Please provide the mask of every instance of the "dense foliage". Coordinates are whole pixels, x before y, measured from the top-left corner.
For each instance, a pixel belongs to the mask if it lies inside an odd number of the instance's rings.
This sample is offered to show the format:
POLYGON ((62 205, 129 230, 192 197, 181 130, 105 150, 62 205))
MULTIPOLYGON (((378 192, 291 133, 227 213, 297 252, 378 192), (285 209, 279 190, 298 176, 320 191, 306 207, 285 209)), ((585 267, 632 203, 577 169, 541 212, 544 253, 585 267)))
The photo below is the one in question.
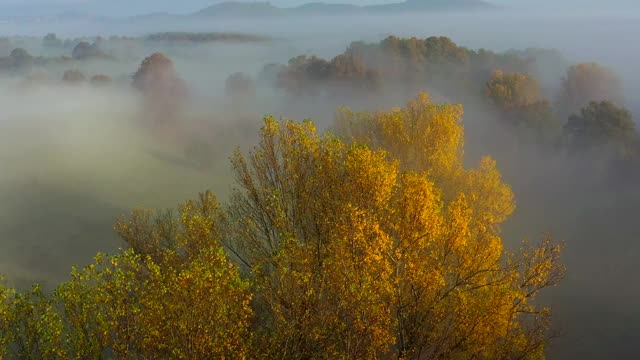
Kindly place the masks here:
POLYGON ((143 60, 138 70, 133 76, 132 84, 134 88, 141 92, 144 97, 147 106, 146 107, 151 117, 154 122, 166 122, 170 120, 174 120, 176 114, 182 105, 184 100, 187 95, 187 88, 185 83, 176 72, 174 62, 161 53, 154 53, 143 60))
MULTIPOLYGON (((590 101, 609 102, 625 113, 621 82, 611 70, 594 63, 586 63, 568 66, 560 54, 554 50, 534 49, 496 53, 482 49, 476 51, 461 47, 446 37, 412 38, 401 38, 390 36, 378 43, 354 42, 341 54, 329 61, 313 56, 299 56, 291 59, 287 65, 266 65, 260 77, 272 83, 294 97, 313 96, 325 96, 329 99, 385 97, 391 94, 405 94, 430 89, 448 97, 454 97, 476 103, 478 99, 484 100, 484 109, 489 108, 502 123, 515 130, 522 139, 544 146, 564 146, 570 143, 562 130, 576 128, 576 114, 586 111, 599 119, 594 122, 610 123, 607 111, 589 111, 590 101)), ((611 125, 617 129, 616 134, 601 127, 594 131, 599 132, 598 136, 582 136, 580 141, 589 143, 596 148, 614 138, 625 138, 625 154, 639 154, 636 130, 633 126, 611 125)))
POLYGON ((365 89, 374 90, 382 85, 393 87, 399 84, 414 91, 426 85, 437 88, 441 92, 456 94, 464 93, 471 89, 481 90, 478 86, 489 80, 494 71, 538 73, 542 65, 563 66, 561 56, 553 51, 530 49, 524 52, 513 51, 501 54, 482 49, 475 51, 459 46, 447 37, 430 37, 425 39, 411 38, 401 38, 390 36, 378 43, 370 44, 362 42, 354 42, 341 54, 329 61, 314 57, 303 56, 291 59, 287 67, 280 72, 279 86, 293 94, 300 94, 311 88, 322 88, 328 81, 349 80, 350 86, 361 86, 365 89))
MULTIPOLYGON (((558 283, 563 275, 559 247, 549 239, 514 252, 504 250, 500 227, 515 210, 514 195, 502 179, 495 160, 487 157, 471 168, 464 164, 463 106, 435 102, 423 92, 403 108, 373 112, 341 108, 329 132, 320 133, 312 123, 266 118, 256 147, 246 155, 239 151, 231 158, 237 187, 227 205, 220 207, 210 192, 182 206, 177 214, 137 211, 117 223, 116 230, 126 245, 114 255, 99 254, 90 266, 72 269, 71 278, 50 294, 37 285, 27 292, 0 286, 0 356, 23 358, 354 358, 527 359, 543 357, 550 336, 551 312, 537 300, 540 290, 558 283)), ((515 150, 522 144, 537 146, 553 156, 579 155, 596 174, 602 154, 624 168, 639 162, 640 144, 631 113, 625 108, 621 82, 610 69, 591 63, 568 66, 556 51, 533 49, 500 53, 463 48, 444 36, 424 39, 389 37, 376 44, 357 42, 329 61, 312 55, 293 57, 287 65, 269 64, 256 80, 243 73, 233 73, 224 81, 225 105, 238 113, 259 100, 260 91, 281 92, 287 102, 366 99, 368 105, 391 95, 434 89, 437 98, 460 98, 472 117, 490 118, 480 125, 507 131, 489 138, 499 143, 512 136, 515 150), (499 127, 487 126, 494 118, 499 127)), ((161 52, 144 58, 137 72, 123 81, 137 91, 146 117, 169 138, 182 136, 190 95, 172 60, 161 52)), ((62 66, 55 79, 70 84, 86 83, 87 77, 74 68, 82 61, 109 60, 101 50, 106 43, 135 47, 142 39, 122 38, 63 41, 49 33, 41 44, 52 51, 61 47, 73 57, 40 57, 18 47, 0 61, 0 71, 25 75, 28 81, 50 81, 35 71, 41 66, 54 63, 62 66)), ((195 135, 185 147, 181 165, 208 171, 216 169, 211 155, 219 149, 204 127, 193 126, 195 135)), ((158 34, 145 41, 218 41, 215 34, 158 34)), ((94 75, 89 83, 102 86, 114 81, 108 75, 94 75)))
POLYGON ((238 186, 227 207, 221 208, 210 192, 184 204, 177 214, 137 211, 117 223, 115 230, 127 246, 115 255, 100 254, 90 266, 72 269, 71 278, 49 296, 36 287, 23 294, 0 286, 0 351, 19 358, 251 358, 476 358, 483 359, 542 358, 548 339, 550 310, 536 301, 540 289, 557 284, 564 274, 559 261, 560 247, 548 240, 514 253, 504 250, 499 228, 514 209, 513 194, 489 157, 476 168, 466 168, 462 162, 462 106, 434 103, 423 93, 404 108, 370 114, 342 109, 333 133, 319 134, 311 122, 265 120, 258 145, 245 156, 238 151, 231 160, 238 186))

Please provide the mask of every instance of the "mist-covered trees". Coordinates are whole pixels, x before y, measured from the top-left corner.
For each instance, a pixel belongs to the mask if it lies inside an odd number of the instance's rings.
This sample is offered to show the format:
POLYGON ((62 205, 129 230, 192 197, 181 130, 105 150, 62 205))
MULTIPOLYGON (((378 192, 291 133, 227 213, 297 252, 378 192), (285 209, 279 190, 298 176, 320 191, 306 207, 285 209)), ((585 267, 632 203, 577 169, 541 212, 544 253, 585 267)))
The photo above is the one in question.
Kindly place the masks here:
POLYGON ((571 113, 576 112, 590 101, 609 100, 619 105, 623 103, 620 82, 611 71, 597 64, 591 63, 574 65, 567 69, 567 62, 557 51, 541 49, 514 50, 498 53, 484 49, 472 50, 459 46, 447 37, 405 38, 390 36, 377 43, 354 42, 346 50, 329 61, 313 56, 299 56, 291 59, 287 65, 271 65, 263 71, 263 77, 293 95, 329 95, 341 99, 380 95, 381 100, 388 96, 402 97, 407 94, 428 89, 442 96, 475 101, 480 99, 493 105, 503 122, 517 128, 520 135, 546 145, 560 142, 561 128, 571 113))
POLYGON ((226 80, 225 83, 225 93, 229 98, 238 100, 245 99, 253 99, 256 94, 256 86, 254 81, 251 77, 240 72, 231 74, 226 80))
POLYGON ((133 86, 137 89, 143 92, 172 92, 177 91, 179 87, 183 85, 176 72, 174 63, 162 53, 154 53, 143 60, 137 71, 133 76, 133 86))
POLYGON ((54 49, 59 48, 63 46, 63 44, 62 40, 58 39, 55 33, 49 33, 43 37, 42 43, 43 47, 51 49, 54 49))
POLYGON ((525 107, 539 101, 541 97, 539 85, 536 80, 526 74, 518 73, 507 74, 501 71, 496 71, 487 85, 487 94, 492 101, 499 107, 504 110, 512 110, 518 108, 525 107))
POLYGON ((104 58, 107 56, 100 49, 97 43, 90 44, 89 42, 83 41, 75 46, 72 51, 72 58, 76 60, 84 60, 94 58, 104 58))
POLYGON ((379 77, 377 72, 367 67, 361 59, 351 54, 342 54, 329 61, 313 56, 300 56, 290 59, 289 64, 277 75, 277 85, 292 94, 304 95, 305 94, 312 95, 327 91, 334 94, 357 89, 365 93, 377 90, 379 83, 379 77))
POLYGON ((174 62, 161 53, 154 53, 143 60, 138 70, 133 76, 132 86, 141 92, 145 99, 148 111, 156 121, 165 121, 173 119, 187 95, 187 88, 185 82, 180 78, 175 69, 174 62))
POLYGON ((161 33, 156 33, 146 36, 145 40, 170 43, 179 43, 183 42, 188 43, 199 43, 222 42, 234 42, 238 43, 253 42, 268 42, 272 40, 268 37, 248 34, 236 33, 229 33, 211 32, 201 33, 179 32, 165 32, 161 33))
POLYGON ((619 79, 611 70, 596 63, 583 63, 572 66, 567 70, 567 74, 564 83, 564 89, 563 100, 568 111, 573 112, 577 111, 588 104, 592 101, 610 101, 619 106, 623 106, 623 95, 621 83, 619 79))
POLYGON ((625 155, 629 155, 636 151, 638 137, 635 124, 629 111, 614 104, 608 101, 597 102, 592 101, 577 114, 572 114, 564 127, 564 132, 565 138, 571 147, 584 150, 605 146, 610 147, 619 153, 625 155))
POLYGON ((487 84, 486 92, 488 97, 501 113, 507 123, 522 127, 529 131, 534 130, 536 135, 542 136, 548 138, 551 136, 556 135, 560 127, 560 123, 555 118, 550 103, 542 98, 541 92, 538 82, 534 78, 527 74, 519 73, 514 73, 508 74, 501 71, 496 71, 491 79, 487 84))
MULTIPOLYGON (((377 43, 353 42, 345 51, 329 61, 315 57, 299 56, 290 60, 288 65, 279 70, 280 75, 278 85, 291 94, 317 93, 324 88, 329 80, 341 80, 340 87, 353 87, 361 93, 386 87, 411 93, 428 88, 447 95, 456 96, 471 94, 476 95, 484 91, 484 85, 497 70, 507 73, 543 73, 542 68, 547 67, 556 72, 564 71, 564 62, 556 52, 535 49, 497 53, 483 49, 475 51, 460 46, 447 37, 405 38, 390 36, 377 43)), ((359 94, 352 90, 349 94, 359 94)))
POLYGON ((86 77, 81 71, 77 70, 68 70, 66 71, 65 71, 62 78, 63 82, 70 84, 77 84, 82 83, 86 81, 86 77))
POLYGON ((23 48, 16 48, 11 51, 8 61, 8 66, 10 70, 15 71, 28 71, 33 65, 34 61, 34 57, 30 54, 23 48))

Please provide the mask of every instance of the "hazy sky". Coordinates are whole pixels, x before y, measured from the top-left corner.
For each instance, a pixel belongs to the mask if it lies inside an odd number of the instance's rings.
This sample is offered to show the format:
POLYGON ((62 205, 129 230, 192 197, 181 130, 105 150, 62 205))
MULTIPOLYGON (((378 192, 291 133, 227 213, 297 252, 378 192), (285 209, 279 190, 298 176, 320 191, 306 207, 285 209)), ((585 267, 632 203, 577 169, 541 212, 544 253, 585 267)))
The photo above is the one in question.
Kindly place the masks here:
MULTIPOLYGON (((180 1, 170 0, 27 0, 0 0, 0 14, 5 16, 20 15, 35 15, 52 14, 71 11, 87 11, 98 14, 115 16, 130 15, 158 12, 183 13, 192 12, 222 0, 184 0, 180 1)), ((577 12, 609 11, 613 9, 624 12, 631 12, 631 15, 640 15, 640 0, 504 0, 487 0, 494 3, 517 8, 524 8, 548 11, 577 12)), ((403 0, 324 0, 325 2, 336 3, 371 4, 375 3, 398 2, 403 0)), ((320 0, 270 0, 274 5, 283 6, 293 6, 308 2, 312 2, 320 0)))

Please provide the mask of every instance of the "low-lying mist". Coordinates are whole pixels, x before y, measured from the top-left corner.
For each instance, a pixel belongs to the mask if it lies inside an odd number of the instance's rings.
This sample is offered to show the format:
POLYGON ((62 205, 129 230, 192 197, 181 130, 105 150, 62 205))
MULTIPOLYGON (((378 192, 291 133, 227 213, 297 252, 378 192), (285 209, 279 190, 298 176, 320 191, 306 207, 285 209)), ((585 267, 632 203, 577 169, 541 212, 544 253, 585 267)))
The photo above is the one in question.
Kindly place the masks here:
MULTIPOLYGON (((51 288, 67 277, 71 264, 88 264, 97 252, 113 251, 121 245, 111 229, 116 217, 135 208, 168 208, 205 190, 213 190, 223 202, 233 185, 228 158, 237 146, 247 149, 254 145, 263 115, 297 119, 313 118, 321 130, 331 129, 338 106, 371 111, 401 106, 420 91, 429 92, 436 101, 464 104, 465 161, 475 165, 484 154, 495 158, 506 182, 513 186, 518 209, 503 227, 506 247, 516 248, 523 238, 538 240, 546 233, 567 244, 563 259, 569 272, 561 286, 544 294, 554 308, 555 322, 561 334, 548 351, 550 358, 570 359, 629 358, 638 354, 640 284, 632 279, 640 274, 640 232, 635 220, 640 204, 638 160, 622 161, 603 151, 576 153, 554 142, 538 141, 504 122, 508 117, 485 99, 485 80, 474 80, 480 91, 452 84, 457 80, 447 77, 409 84, 403 78, 382 74, 380 90, 371 91, 345 85, 360 80, 352 78, 316 87, 316 81, 279 84, 277 75, 270 79, 267 64, 283 64, 298 55, 315 55, 329 60, 345 51, 352 41, 378 42, 390 35, 409 37, 448 36, 459 45, 472 49, 486 48, 500 54, 510 49, 546 48, 559 50, 564 63, 537 63, 536 75, 551 106, 556 106, 568 65, 595 61, 613 70, 623 84, 624 106, 637 116, 640 110, 639 52, 633 45, 640 28, 636 20, 608 18, 529 17, 504 13, 479 15, 395 15, 388 17, 322 17, 315 19, 221 21, 216 23, 150 20, 120 24, 50 24, 25 28, 15 23, 0 23, 0 33, 35 36, 10 39, 12 46, 25 48, 31 56, 52 59, 70 58, 74 43, 54 50, 41 45, 41 36, 54 31, 60 39, 105 35, 104 52, 112 58, 45 60, 0 78, 0 271, 20 288, 39 280, 51 288), (175 72, 186 85, 187 93, 176 108, 165 109, 166 98, 149 97, 132 85, 132 77, 147 56, 160 51, 175 64, 175 72), (139 39, 149 33, 167 31, 218 31, 261 35, 272 40, 252 43, 150 43, 139 39), (61 80, 68 70, 78 70, 88 78, 76 83, 61 80), (100 73, 113 81, 99 86, 87 80, 100 73), (126 47, 109 35, 136 37, 126 47), (235 73, 245 74, 233 81, 228 77, 235 73)), ((553 109, 561 130, 571 111, 553 109)))

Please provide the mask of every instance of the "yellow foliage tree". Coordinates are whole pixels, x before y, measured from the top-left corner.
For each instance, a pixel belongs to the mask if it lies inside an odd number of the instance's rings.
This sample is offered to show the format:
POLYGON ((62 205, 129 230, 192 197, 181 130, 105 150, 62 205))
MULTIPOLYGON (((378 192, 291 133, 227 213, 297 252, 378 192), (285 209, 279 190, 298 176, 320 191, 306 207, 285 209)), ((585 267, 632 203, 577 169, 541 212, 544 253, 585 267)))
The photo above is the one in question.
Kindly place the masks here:
POLYGON ((31 290, 19 292, 4 287, 0 287, 0 331, 0 359, 6 355, 10 358, 31 359, 64 359, 66 354, 63 345, 63 325, 61 317, 55 309, 55 302, 43 293, 39 285, 34 285, 31 290))
POLYGON ((386 162, 384 152, 373 152, 363 147, 348 147, 336 138, 318 135, 310 122, 299 124, 292 122, 280 123, 268 117, 262 130, 262 141, 248 162, 238 152, 233 159, 233 165, 244 192, 236 192, 229 212, 235 221, 230 246, 251 269, 257 285, 258 308, 264 309, 258 356, 271 357, 276 355, 288 358, 369 358, 389 351, 389 345, 393 343, 391 309, 389 303, 392 293, 392 269, 386 258, 392 247, 391 239, 382 233, 380 225, 384 220, 380 217, 393 192, 397 170, 397 164, 386 162))
POLYGON ((216 201, 211 193, 202 194, 199 201, 190 201, 181 207, 179 220, 170 215, 154 217, 150 211, 136 211, 129 220, 123 219, 116 226, 117 231, 131 248, 115 256, 98 255, 95 263, 80 271, 74 269, 71 281, 62 285, 56 293, 64 305, 67 322, 69 347, 73 358, 99 358, 104 351, 111 351, 119 358, 141 357, 146 358, 179 358, 186 359, 244 357, 251 340, 247 331, 252 312, 249 306, 251 299, 247 282, 241 279, 237 267, 230 263, 221 247, 218 226, 220 212, 216 201))
POLYGON ((10 341, 8 330, 8 326, 10 321, 10 303, 13 291, 12 289, 8 288, 4 285, 4 277, 0 277, 0 359, 3 359, 10 341))
POLYGON ((488 226, 502 223, 513 211, 515 207, 513 196, 509 186, 501 181, 501 176, 496 167, 495 161, 488 157, 483 158, 477 169, 465 169, 463 165, 464 130, 462 124, 463 109, 461 105, 434 104, 428 94, 422 93, 404 108, 397 108, 388 112, 368 113, 358 113, 346 108, 340 110, 336 120, 335 131, 344 141, 361 144, 385 150, 390 157, 399 161, 401 169, 426 173, 437 185, 444 200, 453 201, 462 193, 466 195, 466 200, 476 213, 488 226))
POLYGON ((541 97, 539 85, 535 79, 526 74, 520 73, 516 73, 508 74, 501 71, 496 71, 491 79, 487 84, 487 96, 500 108, 504 110, 508 110, 525 107, 540 101, 541 97))
POLYGON ((238 185, 225 212, 210 192, 182 205, 179 215, 137 211, 114 227, 128 247, 114 256, 98 255, 92 265, 72 271, 72 279, 59 287, 52 297, 45 297, 38 287, 21 294, 0 286, 0 353, 25 358, 177 358, 181 359, 264 358, 301 359, 313 358, 488 359, 543 359, 551 311, 535 302, 540 290, 558 283, 564 272, 559 262, 560 248, 548 239, 514 254, 504 250, 499 226, 514 210, 513 194, 490 158, 484 158, 476 169, 463 167, 462 106, 433 104, 424 93, 403 108, 371 114, 343 110, 337 120, 337 134, 319 134, 310 120, 300 123, 266 118, 257 147, 246 157, 237 150, 231 161, 238 185), (228 260, 223 246, 232 252, 240 267, 228 260))
POLYGON ((478 169, 465 169, 462 164, 462 107, 455 105, 434 105, 424 93, 405 107, 387 113, 359 114, 344 110, 338 120, 338 130, 345 141, 331 134, 319 135, 311 123, 280 122, 268 117, 261 133, 261 143, 246 158, 237 151, 232 162, 239 185, 229 207, 232 230, 228 246, 250 270, 256 285, 256 303, 260 319, 259 356, 290 358, 375 358, 379 357, 422 358, 542 358, 549 312, 532 301, 540 289, 557 283, 564 272, 558 262, 560 248, 548 241, 519 256, 504 251, 498 227, 513 210, 513 194, 501 180, 493 159, 484 159, 478 169))

